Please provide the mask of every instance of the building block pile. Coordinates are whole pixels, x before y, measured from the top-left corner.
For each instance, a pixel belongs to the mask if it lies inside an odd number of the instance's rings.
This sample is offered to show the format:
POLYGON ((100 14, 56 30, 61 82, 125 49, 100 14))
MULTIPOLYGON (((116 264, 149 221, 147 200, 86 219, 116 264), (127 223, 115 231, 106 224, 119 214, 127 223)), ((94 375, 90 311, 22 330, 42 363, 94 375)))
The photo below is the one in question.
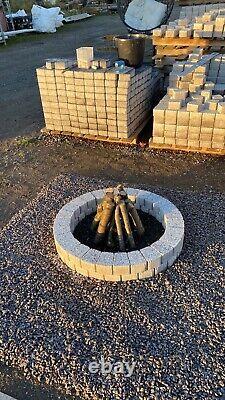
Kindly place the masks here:
POLYGON ((37 69, 37 77, 47 130, 72 133, 77 134, 116 138, 129 138, 141 124, 148 120, 151 103, 151 99, 154 91, 154 87, 158 80, 157 76, 153 77, 151 67, 147 66, 143 66, 137 69, 126 67, 121 71, 115 68, 103 68, 95 70, 89 69, 80 69, 70 60, 49 60, 44 67, 37 69))
POLYGON ((215 4, 205 4, 186 6, 181 8, 179 19, 187 18, 191 21, 192 20, 194 21, 196 17, 200 16, 211 11, 215 11, 224 10, 225 8, 223 2, 218 2, 215 4))
POLYGON ((153 37, 157 37, 174 38, 178 37, 181 38, 201 38, 216 39, 220 39, 225 37, 225 7, 219 9, 213 9, 199 16, 192 14, 184 13, 180 19, 168 23, 170 25, 164 25, 157 29, 153 30, 153 37))
POLYGON ((156 48, 156 66, 161 67, 170 66, 174 63, 176 58, 182 59, 186 59, 196 47, 201 47, 206 52, 211 52, 216 51, 223 52, 224 48, 225 28, 225 8, 224 4, 212 4, 210 5, 205 5, 189 7, 184 7, 179 19, 171 22, 167 25, 163 25, 159 28, 153 30, 153 44, 156 48))
POLYGON ((166 95, 153 110, 154 120, 152 145, 160 145, 166 147, 195 149, 196 150, 204 149, 214 152, 225 150, 225 56, 220 54, 219 55, 201 56, 201 49, 197 50, 190 56, 188 61, 175 63, 169 78, 169 87, 166 95))

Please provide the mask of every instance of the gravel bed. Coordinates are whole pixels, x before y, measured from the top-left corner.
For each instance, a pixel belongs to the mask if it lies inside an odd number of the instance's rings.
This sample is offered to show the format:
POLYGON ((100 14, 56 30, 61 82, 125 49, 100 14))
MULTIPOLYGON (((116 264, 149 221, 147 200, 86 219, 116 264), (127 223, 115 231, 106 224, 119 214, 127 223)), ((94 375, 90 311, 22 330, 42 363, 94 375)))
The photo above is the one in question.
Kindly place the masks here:
POLYGON ((80 399, 115 400, 214 400, 223 398, 225 336, 224 338, 224 236, 225 195, 213 192, 195 194, 191 192, 144 187, 169 198, 182 212, 185 220, 186 234, 183 252, 172 268, 150 280, 122 283, 113 283, 94 280, 73 273, 58 259, 52 235, 52 223, 59 209, 70 199, 81 194, 114 183, 78 177, 60 176, 50 186, 46 187, 28 207, 15 215, 0 235, 1 284, 0 303, 0 361, 21 370, 26 378, 57 388, 66 394, 77 395, 80 399), (91 374, 88 370, 89 361, 100 361, 101 354, 108 361, 136 362, 134 373, 130 378, 117 374, 91 374))

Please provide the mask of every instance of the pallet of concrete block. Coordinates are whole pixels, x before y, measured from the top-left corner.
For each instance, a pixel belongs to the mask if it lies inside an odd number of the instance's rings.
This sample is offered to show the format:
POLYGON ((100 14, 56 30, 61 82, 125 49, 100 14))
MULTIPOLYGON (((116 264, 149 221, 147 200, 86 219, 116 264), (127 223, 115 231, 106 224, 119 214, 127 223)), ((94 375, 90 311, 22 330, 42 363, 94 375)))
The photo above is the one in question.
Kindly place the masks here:
POLYGON ((194 16, 191 13, 181 14, 182 18, 169 23, 169 25, 164 25, 157 29, 153 30, 153 43, 156 47, 156 53, 157 65, 160 65, 160 61, 167 57, 181 58, 185 59, 190 54, 191 54, 194 48, 199 47, 206 52, 218 51, 222 52, 225 48, 225 7, 219 9, 213 8, 199 16, 194 16))
POLYGON ((224 3, 224 0, 179 0, 176 2, 180 5, 178 6, 194 7, 200 5, 208 6, 222 4, 224 3))
POLYGON ((44 67, 37 69, 37 75, 41 98, 45 121, 47 131, 75 135, 91 139, 103 140, 120 141, 131 143, 136 140, 137 135, 149 119, 153 95, 158 84, 161 78, 161 74, 157 71, 154 75, 151 67, 145 65, 137 69, 125 67, 124 71, 120 71, 115 68, 97 69, 98 70, 86 69, 80 69, 69 60, 49 60, 44 67))
POLYGON ((182 19, 187 18, 194 21, 196 17, 201 16, 206 13, 216 10, 217 11, 222 10, 225 8, 225 4, 224 2, 218 3, 220 2, 216 2, 214 5, 211 1, 210 4, 202 4, 202 1, 201 4, 197 5, 189 6, 182 7, 180 13, 179 19, 182 19))
POLYGON ((172 149, 176 149, 192 151, 200 151, 208 153, 225 154, 225 55, 210 55, 204 56, 199 59, 199 54, 195 54, 196 59, 190 58, 187 62, 175 63, 172 71, 170 75, 170 83, 167 94, 153 110, 154 119, 153 130, 153 136, 150 146, 154 148, 172 149))

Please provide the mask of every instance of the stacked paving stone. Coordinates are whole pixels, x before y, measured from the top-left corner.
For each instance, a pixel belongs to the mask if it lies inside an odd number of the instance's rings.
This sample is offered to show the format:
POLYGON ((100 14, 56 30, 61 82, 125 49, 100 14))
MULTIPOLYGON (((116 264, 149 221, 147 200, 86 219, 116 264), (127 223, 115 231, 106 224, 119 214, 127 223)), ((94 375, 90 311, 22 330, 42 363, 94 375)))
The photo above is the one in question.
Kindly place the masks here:
POLYGON ((170 84, 167 94, 160 102, 154 110, 153 144, 160 145, 167 147, 198 149, 206 149, 212 152, 225 150, 225 56, 221 55, 216 56, 210 60, 208 56, 201 57, 200 52, 196 50, 196 53, 190 56, 188 62, 176 63, 169 78, 170 84), (201 58, 201 63, 196 62, 201 58))
MULTIPOLYGON (((190 12, 182 12, 179 19, 171 22, 167 25, 163 25, 159 28, 153 30, 153 43, 156 47, 156 54, 157 66, 172 65, 178 55, 184 59, 198 46, 208 51, 220 51, 224 47, 225 29, 225 7, 221 4, 219 9, 212 6, 207 12, 201 12, 201 6, 198 7, 195 14, 191 12, 195 8, 193 7, 190 12), (167 64, 163 58, 174 57, 174 59, 167 60, 167 64)), ((205 5, 202 9, 206 9, 205 5)))
POLYGON ((219 10, 214 9, 207 12, 202 15, 195 17, 187 14, 187 16, 171 22, 169 22, 169 25, 163 25, 159 28, 153 30, 153 37, 178 38, 218 38, 220 39, 225 37, 225 7, 219 10))
POLYGON ((152 78, 152 69, 147 66, 143 66, 137 69, 125 67, 123 71, 118 72, 117 68, 110 68, 93 70, 89 69, 80 69, 74 65, 71 60, 51 60, 46 63, 46 66, 37 69, 37 75, 45 121, 47 129, 51 131, 67 132, 77 134, 117 138, 128 138, 147 120, 151 102, 151 99, 157 79, 152 78))
POLYGON ((216 4, 205 4, 195 5, 183 7, 181 8, 180 17, 181 19, 186 18, 187 18, 190 20, 194 20, 196 17, 201 16, 205 13, 215 10, 215 11, 222 10, 225 8, 225 7, 222 1, 220 4, 218 1, 216 4))

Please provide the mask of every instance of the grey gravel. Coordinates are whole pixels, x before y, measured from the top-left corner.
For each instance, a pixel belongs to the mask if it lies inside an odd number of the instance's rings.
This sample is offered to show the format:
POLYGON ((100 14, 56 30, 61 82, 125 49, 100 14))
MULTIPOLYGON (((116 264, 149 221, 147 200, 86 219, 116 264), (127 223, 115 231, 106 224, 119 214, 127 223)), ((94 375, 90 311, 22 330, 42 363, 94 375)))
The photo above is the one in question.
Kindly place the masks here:
POLYGON ((172 268, 150 280, 121 283, 106 283, 74 274, 59 260, 54 247, 52 228, 54 218, 59 209, 70 199, 81 194, 114 183, 78 177, 60 176, 50 186, 46 187, 28 207, 15 215, 0 235, 1 284, 0 303, 1 322, 0 361, 21 370, 27 379, 57 388, 65 394, 78 395, 81 399, 128 400, 207 400, 222 399, 225 374, 224 369, 224 268, 225 264, 224 235, 225 196, 219 193, 208 192, 200 193, 144 187, 168 198, 182 211, 185 220, 186 234, 183 252, 172 268), (88 362, 99 360, 101 355, 107 360, 137 362, 133 375, 129 378, 119 375, 89 374, 88 362))

